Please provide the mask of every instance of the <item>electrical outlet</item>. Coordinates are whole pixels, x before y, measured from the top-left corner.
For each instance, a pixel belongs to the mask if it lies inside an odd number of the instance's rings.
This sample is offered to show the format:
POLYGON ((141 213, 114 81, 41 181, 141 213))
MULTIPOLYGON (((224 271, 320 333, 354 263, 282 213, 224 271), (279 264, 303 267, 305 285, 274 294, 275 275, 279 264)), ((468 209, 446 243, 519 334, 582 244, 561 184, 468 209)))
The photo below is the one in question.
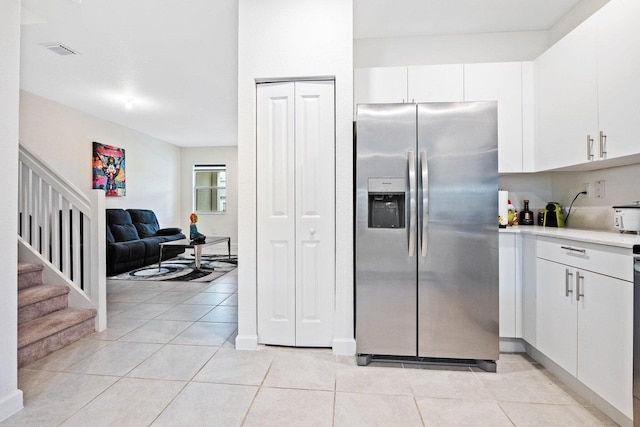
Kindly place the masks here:
POLYGON ((591 197, 591 187, 590 183, 583 183, 581 187, 581 191, 586 192, 585 198, 589 198, 591 197))
POLYGON ((606 190, 605 181, 603 180, 599 180, 595 182, 595 197, 598 198, 605 198, 606 194, 606 190))

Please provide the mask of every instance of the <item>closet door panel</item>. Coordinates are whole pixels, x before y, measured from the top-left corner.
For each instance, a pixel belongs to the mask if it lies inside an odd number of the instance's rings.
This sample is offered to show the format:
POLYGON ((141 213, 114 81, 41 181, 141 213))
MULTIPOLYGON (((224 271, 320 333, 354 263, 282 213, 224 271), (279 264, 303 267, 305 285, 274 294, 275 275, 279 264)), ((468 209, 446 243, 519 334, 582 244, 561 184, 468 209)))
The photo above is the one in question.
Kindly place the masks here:
POLYGON ((256 145, 257 163, 257 246, 258 338, 260 343, 280 345, 295 345, 295 184, 294 163, 295 159, 294 92, 294 83, 260 84, 257 90, 257 141, 256 145))
POLYGON ((332 81, 320 81, 318 82, 296 82, 295 94, 296 98, 296 136, 295 141, 296 151, 296 254, 296 346, 331 346, 333 335, 333 319, 335 275, 335 144, 334 85, 332 81))

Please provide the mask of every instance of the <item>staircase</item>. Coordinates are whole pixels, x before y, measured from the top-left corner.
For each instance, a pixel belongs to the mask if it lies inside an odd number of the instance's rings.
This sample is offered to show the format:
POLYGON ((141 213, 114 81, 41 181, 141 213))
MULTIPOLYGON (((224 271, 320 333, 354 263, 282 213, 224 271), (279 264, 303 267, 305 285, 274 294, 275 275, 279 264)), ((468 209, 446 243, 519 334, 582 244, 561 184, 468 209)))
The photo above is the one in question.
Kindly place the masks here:
POLYGON ((43 284, 42 276, 43 266, 38 264, 18 264, 18 366, 22 367, 78 340, 95 331, 95 318, 97 313, 96 309, 77 309, 68 307, 68 301, 69 287, 43 284))

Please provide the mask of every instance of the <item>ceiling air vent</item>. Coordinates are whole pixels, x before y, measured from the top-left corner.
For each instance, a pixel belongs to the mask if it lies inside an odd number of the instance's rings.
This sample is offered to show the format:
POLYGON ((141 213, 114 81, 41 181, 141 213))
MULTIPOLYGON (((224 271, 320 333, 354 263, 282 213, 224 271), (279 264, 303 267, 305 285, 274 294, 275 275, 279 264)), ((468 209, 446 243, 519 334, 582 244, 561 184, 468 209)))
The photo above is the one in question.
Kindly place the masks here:
POLYGON ((78 55, 79 53, 68 47, 60 43, 44 43, 40 45, 44 46, 47 49, 59 55, 78 55))

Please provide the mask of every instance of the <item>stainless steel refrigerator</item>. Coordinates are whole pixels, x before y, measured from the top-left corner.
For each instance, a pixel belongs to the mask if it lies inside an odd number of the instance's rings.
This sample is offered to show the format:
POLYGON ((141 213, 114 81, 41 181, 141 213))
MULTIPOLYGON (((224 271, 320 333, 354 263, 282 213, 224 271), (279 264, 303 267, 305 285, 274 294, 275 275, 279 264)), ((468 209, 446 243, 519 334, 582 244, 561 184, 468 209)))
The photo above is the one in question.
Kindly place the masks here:
POLYGON ((402 356, 417 361, 474 363, 487 370, 494 370, 499 351, 498 329, 498 210, 497 104, 493 102, 463 102, 459 103, 393 104, 358 105, 356 123, 356 157, 355 280, 356 342, 359 364, 368 364, 372 357, 402 356))

